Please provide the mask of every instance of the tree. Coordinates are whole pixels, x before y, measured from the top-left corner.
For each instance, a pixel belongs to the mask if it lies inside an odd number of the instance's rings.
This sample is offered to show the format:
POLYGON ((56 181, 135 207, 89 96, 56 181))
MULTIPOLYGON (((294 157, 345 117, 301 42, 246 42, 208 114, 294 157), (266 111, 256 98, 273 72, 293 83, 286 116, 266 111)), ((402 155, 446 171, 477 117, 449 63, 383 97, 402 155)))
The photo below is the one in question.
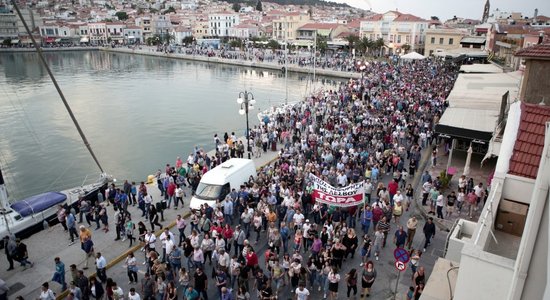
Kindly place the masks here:
POLYGON ((139 8, 137 11, 137 12, 138 15, 142 15, 144 13, 144 9, 143 8, 139 8))
POLYGON ((406 54, 411 48, 412 47, 408 44, 405 44, 401 46, 402 51, 403 49, 404 54, 406 54))
POLYGON ((317 34, 316 43, 316 49, 323 55, 328 48, 327 38, 328 37, 317 34))
POLYGON ((232 8, 235 12, 239 12, 241 8, 241 7, 240 3, 235 2, 237 3, 233 3, 232 8))
POLYGON ((431 20, 435 21, 439 21, 439 18, 436 16, 431 16, 431 20))
POLYGON ((183 38, 182 42, 183 44, 188 45, 192 44, 195 40, 196 39, 192 36, 185 36, 187 37, 183 38))
POLYGON ((171 6, 163 12, 163 14, 176 13, 176 10, 171 6))
POLYGON ((363 54, 368 54, 371 50, 373 47, 374 42, 370 39, 366 37, 364 37, 360 39, 357 45, 358 50, 363 54))
POLYGON ((385 45, 385 43, 383 39, 382 38, 378 38, 375 42, 374 40, 373 48, 376 50, 378 50, 378 55, 381 56, 381 50, 385 45))
POLYGON ((351 34, 349 35, 344 37, 344 38, 348 43, 348 47, 350 51, 355 48, 356 50, 358 47, 358 43, 359 45, 360 40, 358 36, 352 35, 351 34))
POLYGON ((230 47, 235 48, 241 48, 243 44, 242 40, 238 39, 234 39, 236 40, 231 40, 229 43, 230 47))
POLYGON ((118 11, 120 12, 116 12, 115 15, 118 19, 118 20, 123 21, 128 19, 128 15, 127 13, 123 11, 118 11))
POLYGON ((279 49, 280 45, 277 41, 272 39, 268 41, 267 47, 273 50, 279 49))
POLYGON ((259 0, 258 0, 256 4, 256 10, 261 12, 262 10, 263 12, 262 2, 259 0))

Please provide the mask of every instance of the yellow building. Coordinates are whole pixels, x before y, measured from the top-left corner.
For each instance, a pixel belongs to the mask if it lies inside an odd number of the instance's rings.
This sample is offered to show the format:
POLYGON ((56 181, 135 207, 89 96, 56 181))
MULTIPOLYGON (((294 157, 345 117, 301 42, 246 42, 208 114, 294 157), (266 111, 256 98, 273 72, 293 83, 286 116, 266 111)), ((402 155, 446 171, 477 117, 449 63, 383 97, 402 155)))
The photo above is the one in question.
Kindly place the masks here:
POLYGON ((464 29, 444 28, 430 28, 426 30, 425 49, 425 55, 431 56, 438 52, 442 52, 461 48, 460 42, 463 37, 468 35, 468 30, 464 29))
POLYGON ((308 14, 303 14, 299 12, 289 12, 272 21, 273 29, 272 38, 278 41, 283 41, 286 39, 290 41, 296 40, 298 36, 298 30, 303 26, 311 21, 308 14))

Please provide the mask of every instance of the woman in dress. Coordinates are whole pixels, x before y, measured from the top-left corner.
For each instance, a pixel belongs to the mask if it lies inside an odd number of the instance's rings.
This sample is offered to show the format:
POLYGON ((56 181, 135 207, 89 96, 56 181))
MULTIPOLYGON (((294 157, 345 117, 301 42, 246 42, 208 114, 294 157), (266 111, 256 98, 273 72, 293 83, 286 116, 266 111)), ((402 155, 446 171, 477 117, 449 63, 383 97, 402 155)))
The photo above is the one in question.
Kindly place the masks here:
POLYGON ((363 289, 361 295, 361 299, 366 294, 367 297, 371 296, 370 295, 370 290, 376 278, 377 273, 375 269, 374 270, 374 265, 372 261, 368 261, 362 273, 362 287, 363 289))
POLYGON ((179 271, 178 281, 179 287, 182 287, 182 291, 186 291, 189 286, 190 280, 190 278, 189 274, 186 269, 182 267, 179 271))
POLYGON ((177 298, 177 289, 174 282, 173 281, 169 281, 168 286, 167 284, 165 295, 165 299, 163 300, 176 300, 177 298))
POLYGON ((347 286, 347 296, 349 299, 351 290, 353 290, 353 296, 355 297, 357 294, 357 272, 355 268, 353 268, 347 273, 345 277, 347 286))
POLYGON ((138 282, 137 272, 138 270, 137 264, 137 260, 135 257, 133 252, 130 252, 127 257, 125 263, 127 267, 127 273, 129 280, 129 284, 137 284, 138 282))
POLYGON ((341 278, 337 271, 337 267, 333 267, 331 271, 329 272, 328 277, 329 286, 330 298, 332 300, 337 299, 338 289, 338 285, 341 278))
POLYGON ((204 263, 206 263, 206 259, 208 258, 209 260, 209 264, 212 265, 212 254, 215 247, 215 244, 208 233, 206 233, 201 243, 201 250, 203 251, 204 257, 204 263))

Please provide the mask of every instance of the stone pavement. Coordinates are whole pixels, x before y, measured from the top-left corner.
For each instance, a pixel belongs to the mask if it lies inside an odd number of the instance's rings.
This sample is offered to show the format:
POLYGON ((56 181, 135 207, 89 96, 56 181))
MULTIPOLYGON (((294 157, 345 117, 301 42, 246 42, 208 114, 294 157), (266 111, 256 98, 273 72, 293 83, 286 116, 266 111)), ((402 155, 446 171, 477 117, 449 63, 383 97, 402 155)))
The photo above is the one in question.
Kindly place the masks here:
MULTIPOLYGON (((480 181, 484 187, 488 187, 488 179, 495 167, 496 163, 496 159, 487 159, 482 166, 481 162, 484 156, 480 154, 473 153, 471 158, 470 171, 466 178, 472 178, 476 186, 480 181)), ((450 166, 456 168, 456 173, 452 178, 448 188, 443 191, 445 197, 452 191, 458 192, 458 180, 464 171, 467 154, 465 151, 454 150, 450 166)), ((432 166, 431 161, 431 152, 427 160, 425 170, 429 171, 430 175, 434 178, 447 168, 448 156, 444 150, 444 145, 438 148, 437 166, 432 166)), ((443 219, 439 219, 431 215, 436 223, 441 228, 445 230, 450 230, 456 220, 461 218, 468 219, 468 215, 467 210, 463 208, 461 214, 454 213, 450 216, 443 219)), ((418 185, 415 190, 418 207, 423 216, 427 217, 431 206, 422 206, 421 185, 418 185)), ((477 222, 482 209, 481 205, 472 217, 471 221, 477 222)))
MULTIPOLYGON (((7 271, 8 262, 2 250, 0 261, 0 278, 4 280, 10 289, 9 294, 10 300, 18 295, 22 296, 26 299, 34 299, 39 296, 42 283, 48 281, 52 290, 59 295, 61 288, 59 284, 50 282, 55 269, 54 257, 60 257, 65 264, 67 285, 71 280, 69 265, 76 264, 79 270, 83 268, 84 253, 80 248, 79 242, 69 246, 70 241, 68 233, 64 231, 61 225, 55 225, 22 241, 28 246, 29 260, 35 264, 33 268, 24 269, 14 262, 15 270, 7 271)), ((109 217, 109 232, 105 233, 101 230, 93 230, 96 224, 92 222, 92 238, 96 252, 101 252, 108 262, 112 261, 125 253, 129 250, 129 241, 122 242, 114 241, 116 235, 113 205, 107 207, 109 217)), ((190 190, 186 188, 187 197, 184 197, 184 207, 177 210, 171 209, 164 210, 164 217, 163 226, 167 226, 174 222, 177 214, 183 215, 189 211, 188 204, 191 198, 190 190)), ((277 152, 269 151, 258 158, 253 158, 257 167, 268 164, 278 156, 277 152)), ((150 228, 149 223, 140 217, 142 212, 136 207, 128 207, 135 223, 142 221, 150 228)), ((153 202, 158 202, 161 198, 156 182, 147 186, 147 190, 153 196, 153 202)), ((84 272, 88 276, 96 272, 93 264, 84 272)), ((167 163, 174 164, 176 157, 168 159, 167 163)), ((116 182, 123 183, 124 179, 119 178, 116 182)), ((125 284, 128 280, 118 281, 125 284)), ((81 224, 87 225, 85 221, 81 224)), ((213 154, 212 150, 209 155, 213 154)))
MULTIPOLYGON (((36 298, 39 294, 39 287, 43 282, 51 280, 54 269, 53 257, 59 256, 66 266, 66 281, 70 281, 69 265, 75 263, 81 269, 84 255, 78 244, 68 246, 68 236, 58 224, 48 230, 39 233, 23 241, 29 246, 30 260, 36 263, 34 268, 23 270, 20 266, 13 271, 0 270, 0 278, 4 279, 10 288, 10 298, 20 295, 28 299, 36 298)), ((113 241, 116 235, 113 229, 106 233, 99 231, 93 231, 93 238, 97 251, 101 252, 112 265, 107 271, 107 276, 113 278, 127 294, 130 287, 123 262, 116 259, 125 257, 128 250, 134 251, 139 262, 139 279, 144 275, 144 269, 141 263, 144 259, 143 253, 139 251, 140 246, 128 247, 130 241, 113 241)), ((393 299, 397 276, 397 272, 394 266, 395 260, 393 256, 393 251, 395 247, 392 242, 392 237, 397 225, 391 222, 391 228, 386 249, 382 249, 379 261, 374 261, 377 272, 377 278, 372 290, 370 299, 393 299)), ((425 267, 428 277, 437 258, 442 256, 447 232, 439 229, 427 252, 423 253, 420 264, 425 267)), ((421 211, 413 207, 402 216, 400 223, 404 226, 409 217, 416 215, 419 220, 418 230, 413 243, 413 248, 422 249, 424 239, 421 229, 424 224, 421 211)), ((411 284, 411 272, 407 265, 407 269, 402 273, 398 284, 396 299, 405 299, 404 295, 411 284)), ((169 209, 165 211, 165 221, 161 223, 165 226, 174 221, 176 215, 188 212, 187 204, 190 199, 190 194, 187 190, 186 204, 185 208, 177 210, 169 209)), ((348 258, 340 273, 343 277, 352 268, 360 269, 360 257, 358 252, 353 259, 348 258)), ((259 243, 254 246, 260 260, 261 267, 265 263, 263 255, 268 246, 264 232, 259 243)), ((276 153, 269 151, 260 158, 254 159, 257 167, 268 163, 276 157, 276 153)), ((279 294, 279 299, 290 299, 292 295, 288 286, 282 288, 279 294)), ((160 194, 155 184, 148 186, 148 191, 152 193, 154 201, 160 199, 160 194)), ((209 280, 209 297, 217 297, 217 292, 213 280, 209 280)), ((141 220, 140 213, 136 207, 129 207, 136 223, 141 220)), ((338 299, 345 299, 346 287, 343 279, 340 286, 338 299)), ((324 292, 310 289, 313 298, 321 299, 324 292)), ((60 294, 60 285, 50 282, 50 286, 56 293, 60 294)), ((410 179, 418 191, 420 176, 410 179)), ((112 206, 109 206, 110 226, 114 228, 112 206)), ((387 184, 392 177, 385 174, 381 181, 387 184)), ((4 254, 1 259, 3 267, 7 265, 4 254)), ((95 271, 91 267, 85 274, 90 275, 95 271)), ((358 236, 362 235, 361 228, 356 226, 358 236)), ((210 275, 211 269, 207 264, 206 274, 210 275)), ((257 299, 256 293, 251 291, 252 299, 257 299)), ((424 153, 424 161, 430 158, 424 153)), ((301 254, 307 259, 307 253, 301 254)), ((350 299, 359 299, 359 295, 350 299)), ((173 233, 177 234, 177 230, 172 229, 173 233)), ((251 238, 256 236, 252 233, 251 238)))

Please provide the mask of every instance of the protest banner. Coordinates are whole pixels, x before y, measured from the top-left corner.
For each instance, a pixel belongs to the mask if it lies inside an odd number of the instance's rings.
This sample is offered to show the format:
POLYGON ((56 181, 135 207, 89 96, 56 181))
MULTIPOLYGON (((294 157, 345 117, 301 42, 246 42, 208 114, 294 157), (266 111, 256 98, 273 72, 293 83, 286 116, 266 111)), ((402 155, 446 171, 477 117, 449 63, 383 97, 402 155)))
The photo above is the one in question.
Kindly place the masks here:
POLYGON ((312 181, 313 187, 312 196, 317 202, 340 207, 347 207, 361 205, 364 201, 364 189, 363 182, 351 184, 345 187, 334 187, 320 178, 310 173, 309 179, 312 181))

